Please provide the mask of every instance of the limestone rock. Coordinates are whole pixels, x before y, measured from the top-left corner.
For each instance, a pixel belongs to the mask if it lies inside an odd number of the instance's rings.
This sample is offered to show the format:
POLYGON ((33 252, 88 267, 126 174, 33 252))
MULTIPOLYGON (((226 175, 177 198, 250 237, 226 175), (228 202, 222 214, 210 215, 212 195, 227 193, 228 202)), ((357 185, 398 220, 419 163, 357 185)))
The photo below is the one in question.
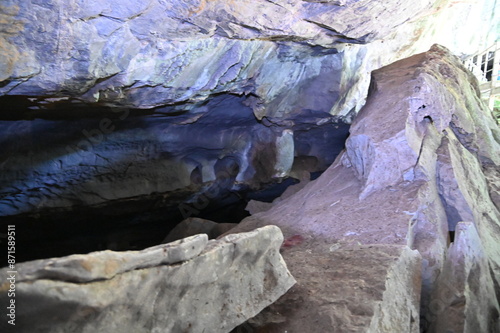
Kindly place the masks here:
MULTIPOLYGON (((450 233, 460 219, 470 219, 476 227, 490 270, 482 270, 482 280, 495 290, 481 306, 498 303, 499 268, 500 214, 490 194, 495 192, 499 177, 498 170, 500 163, 500 129, 487 108, 479 99, 476 79, 462 66, 459 60, 442 47, 434 46, 427 52, 396 62, 373 73, 370 92, 366 104, 353 122, 345 150, 328 170, 297 193, 281 201, 268 210, 251 216, 230 232, 242 231, 268 224, 278 225, 296 249, 311 256, 329 244, 334 249, 351 244, 390 244, 406 246, 419 251, 422 256, 422 287, 420 320, 423 330, 432 324, 431 298, 437 287, 436 282, 445 265, 450 233)), ((273 324, 276 330, 309 327, 298 331, 323 331, 321 323, 330 320, 316 314, 321 309, 331 307, 318 302, 322 306, 309 306, 307 317, 285 316, 273 324)), ((313 279, 307 271, 313 271, 318 264, 308 258, 293 255, 289 248, 283 248, 283 255, 299 285, 308 285, 313 279)), ((284 307, 298 299, 302 302, 315 302, 317 295, 311 293, 312 288, 320 288, 312 285, 283 296, 273 307, 284 307)), ((367 266, 364 274, 372 274, 372 269, 367 266)), ((477 310, 486 313, 490 310, 483 307, 477 310)), ((328 294, 329 290, 325 287, 320 294, 328 294)), ((265 317, 271 309, 259 315, 265 317)))
POLYGON ((370 1, 344 3, 291 1, 284 5, 263 0, 234 3, 225 1, 178 1, 168 2, 153 0, 138 4, 133 1, 117 3, 113 0, 84 2, 72 1, 64 4, 54 0, 41 3, 29 0, 2 2, 2 12, 12 28, 1 35, 8 40, 11 47, 5 50, 5 71, 2 75, 6 82, 0 89, 2 93, 22 95, 51 95, 64 90, 87 101, 142 107, 143 108, 205 98, 210 94, 225 91, 237 93, 247 92, 243 85, 256 83, 250 90, 267 100, 279 95, 294 96, 285 92, 294 85, 296 91, 305 88, 304 83, 324 72, 330 72, 340 64, 332 46, 339 42, 363 43, 384 36, 418 12, 428 9, 431 0, 420 0, 409 5, 402 1, 394 0, 383 6, 370 1), (319 52, 333 55, 310 60, 307 66, 295 66, 298 62, 286 58, 298 56, 304 48, 299 44, 280 48, 276 41, 308 43, 319 46, 319 52), (388 24, 376 24, 370 19, 377 15, 388 24), (269 72, 282 78, 270 77, 269 72))
MULTIPOLYGON (((16 321, 15 332, 129 332, 228 332, 236 326, 256 314, 283 294, 295 283, 279 253, 279 248, 283 239, 279 227, 269 226, 248 233, 227 236, 217 241, 210 241, 201 254, 189 259, 194 253, 185 257, 186 261, 170 264, 158 264, 162 261, 151 262, 150 256, 157 257, 159 249, 182 252, 191 251, 190 241, 148 249, 139 254, 115 254, 135 261, 133 268, 125 262, 126 269, 116 269, 117 275, 98 274, 101 279, 78 283, 65 280, 65 276, 75 275, 86 278, 87 273, 76 270, 68 262, 92 263, 96 260, 106 267, 113 269, 121 265, 120 261, 107 261, 101 252, 79 257, 77 262, 74 258, 51 259, 51 267, 58 267, 58 274, 48 276, 40 262, 29 262, 17 265, 18 275, 16 282, 16 321)), ((8 284, 3 282, 1 289, 0 303, 6 305, 8 284)), ((2 332, 12 327, 2 320, 2 332)), ((2 269, 0 275, 5 278, 8 269, 2 269)), ((191 240, 200 240, 203 236, 196 236, 191 240)))
POLYGON ((17 278, 21 281, 28 281, 45 279, 58 280, 81 283, 102 280, 109 280, 119 274, 139 269, 149 268, 161 265, 171 265, 189 260, 199 255, 206 247, 208 240, 206 235, 197 235, 191 237, 179 240, 175 242, 150 248, 140 251, 129 251, 125 252, 105 251, 95 252, 88 255, 72 255, 67 257, 34 261, 29 264, 21 264, 17 278))
POLYGON ((151 212, 151 205, 142 205, 141 200, 156 201, 154 208, 171 205, 174 209, 183 201, 190 203, 200 196, 213 199, 234 188, 235 183, 256 188, 287 176, 295 156, 310 156, 317 161, 314 171, 323 170, 330 164, 343 147, 348 125, 334 122, 336 118, 326 113, 310 116, 306 114, 289 119, 290 129, 276 128, 264 125, 256 120, 251 109, 245 105, 246 97, 227 95, 219 95, 203 106, 193 110, 198 118, 186 112, 175 117, 153 116, 136 116, 137 110, 123 109, 108 110, 103 117, 95 114, 84 119, 32 120, 0 121, 0 144, 5 147, 0 152, 0 186, 2 190, 0 201, 0 217, 49 211, 62 211, 80 207, 118 204, 125 200, 130 211, 151 212), (315 125, 318 118, 328 120, 323 125, 315 125), (290 134, 295 128, 302 133, 297 136, 290 134), (310 133, 304 131, 312 126, 316 129, 310 133))
POLYGON ((176 226, 167 236, 163 241, 163 243, 168 243, 199 234, 207 234, 209 239, 214 239, 227 232, 238 224, 234 223, 219 223, 199 218, 192 217, 184 220, 178 224, 176 226))
MULTIPOLYGON (((331 147, 327 144, 316 146, 300 140, 301 133, 312 133, 336 114, 351 122, 364 103, 372 70, 424 49, 438 39, 451 45, 457 53, 472 53, 497 36, 500 1, 344 0, 235 1, 221 0, 73 1, 4 0, 0 5, 0 117, 17 121, 0 122, 0 217, 21 220, 42 213, 75 209, 113 212, 114 205, 146 213, 169 202, 178 205, 186 191, 195 191, 189 203, 232 189, 235 184, 256 185, 293 172, 291 152, 316 159, 331 147), (79 121, 31 120, 40 116, 73 117, 79 121), (318 120, 296 131, 297 119, 309 117, 318 120), (136 119, 122 113, 107 118, 111 106, 115 111, 132 110, 136 119)), ((435 324, 429 307, 441 272, 446 265, 449 234, 462 219, 474 222, 492 278, 483 281, 494 286, 498 301, 500 280, 499 185, 500 160, 498 127, 480 103, 475 79, 445 50, 435 46, 430 52, 397 62, 374 73, 366 106, 355 119, 345 152, 321 178, 245 221, 234 232, 271 224, 280 225, 287 238, 282 250, 301 285, 307 286, 284 296, 276 306, 286 306, 287 302, 309 304, 302 316, 277 316, 273 329, 306 327, 305 331, 322 331, 337 317, 357 328, 379 330, 390 323, 403 331, 414 330, 413 313, 388 312, 388 302, 414 303, 411 294, 379 297, 384 284, 388 295, 409 284, 409 278, 399 284, 386 282, 389 274, 367 265, 363 275, 373 274, 379 283, 371 309, 380 305, 385 317, 378 324, 362 305, 365 296, 354 298, 347 314, 330 303, 315 302, 315 298, 331 296, 314 276, 323 261, 314 257, 360 244, 364 246, 418 249, 422 257, 422 326, 435 324), (328 313, 318 319, 316 313, 328 313)), ((77 326, 102 313, 101 306, 117 295, 100 296, 96 290, 112 284, 142 286, 138 272, 184 267, 204 254, 178 265, 139 269, 135 266, 106 273, 98 262, 84 278, 93 280, 83 286, 93 298, 87 307, 76 309, 71 300, 55 314, 78 317, 77 326), (109 280, 92 281, 99 276, 109 280)), ((164 314, 142 309, 145 296, 140 294, 133 305, 138 307, 137 314, 118 321, 117 330, 152 329, 164 314)), ((46 288, 54 295, 77 289, 75 283, 65 282, 63 289, 50 289, 53 280, 37 280, 32 284, 20 282, 21 288, 46 288)), ((403 276, 404 266, 415 276, 414 261, 393 253, 391 257, 402 259, 396 276, 403 276)), ((364 280, 353 278, 352 295, 364 287, 364 280)), ((148 273, 148 282, 161 284, 158 277, 148 273)), ((357 267, 346 267, 347 276, 354 276, 357 267)), ((327 142, 327 131, 314 137, 327 142)), ((88 328, 89 332, 109 329, 105 326, 88 328)), ((104 311, 103 322, 116 318, 104 311)), ((317 164, 324 167, 333 161, 326 158, 317 164)), ((495 298, 491 296, 485 303, 495 307, 495 298)), ((179 319, 187 313, 181 303, 179 319)), ((45 299, 37 294, 29 303, 45 299)), ((116 314, 131 313, 112 307, 116 314)), ((255 322, 270 314, 267 310, 255 322)), ((79 262, 67 261, 71 268, 79 262)), ((86 291, 72 297, 84 297, 86 291)), ((163 302, 163 294, 154 299, 163 302)), ((148 306, 155 311, 157 303, 148 306)))
POLYGON ((138 4, 132 1, 118 2, 114 0, 79 2, 74 0, 63 3, 58 1, 6 0, 1 5, 2 24, 7 27, 0 32, 1 47, 0 80, 0 95, 37 96, 34 108, 57 105, 94 104, 147 109, 185 103, 185 109, 218 93, 251 94, 257 101, 252 108, 257 118, 276 117, 292 113, 297 109, 309 109, 346 115, 353 109, 358 110, 364 102, 370 71, 402 57, 429 47, 429 41, 449 42, 457 51, 473 51, 487 46, 482 39, 492 40, 494 33, 489 22, 495 22, 498 5, 486 0, 473 4, 456 3, 450 0, 437 4, 430 0, 406 1, 392 0, 382 3, 374 0, 352 1, 314 1, 292 0, 282 4, 264 0, 236 2, 223 0, 213 1, 173 1, 151 0, 138 4), (459 28, 461 39, 474 44, 465 46, 453 38, 459 28), (464 20, 477 27, 472 31, 463 28, 464 20), (53 97, 66 99, 54 103, 53 97))
POLYGON ((473 223, 469 222, 459 222, 456 227, 455 240, 451 245, 442 271, 437 281, 437 285, 430 304, 430 313, 435 319, 428 332, 500 332, 500 318, 499 305, 493 296, 495 292, 489 265, 481 240, 473 223))

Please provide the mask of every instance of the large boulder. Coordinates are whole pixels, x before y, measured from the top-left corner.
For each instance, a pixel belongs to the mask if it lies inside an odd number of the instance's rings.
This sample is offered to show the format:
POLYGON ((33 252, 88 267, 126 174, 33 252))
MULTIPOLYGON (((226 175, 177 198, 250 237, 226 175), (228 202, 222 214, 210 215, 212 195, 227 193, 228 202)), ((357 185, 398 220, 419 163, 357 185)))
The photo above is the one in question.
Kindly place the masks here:
MULTIPOLYGON (((481 102, 475 78, 459 61, 444 48, 436 45, 430 51, 396 62, 373 73, 370 93, 366 104, 353 123, 345 150, 328 170, 293 196, 279 202, 267 211, 257 213, 246 219, 230 232, 237 232, 268 224, 278 225, 285 233, 285 244, 309 253, 308 257, 297 256, 285 248, 283 255, 299 284, 311 286, 286 295, 274 307, 293 303, 298 298, 311 305, 318 296, 331 293, 327 287, 313 286, 322 290, 318 293, 311 293, 313 277, 308 273, 316 270, 317 261, 308 258, 324 252, 324 244, 333 244, 337 247, 356 244, 368 245, 379 244, 406 246, 419 251, 422 257, 421 325, 425 328, 436 319, 430 307, 432 296, 436 290, 436 282, 440 274, 450 274, 444 272, 449 244, 458 222, 466 220, 474 224, 490 270, 481 270, 482 280, 499 294, 500 268, 499 254, 500 232, 500 213, 494 200, 500 172, 500 129, 488 108, 481 102)), ((307 331, 321 331, 323 317, 317 316, 318 306, 311 306, 301 311, 308 311, 308 315, 300 319, 293 315, 287 316, 275 327, 276 331, 308 327, 307 331)), ((489 293, 489 300, 477 305, 499 304, 495 293, 489 293)), ((322 303, 321 309, 328 308, 333 312, 338 311, 332 303, 322 303)), ((363 275, 373 275, 373 267, 365 265, 363 275)), ((381 281, 385 281, 385 275, 380 275, 381 281)), ((490 309, 480 308, 483 313, 490 309)), ((408 274, 414 274, 409 267, 408 274)), ((474 261, 475 256, 466 260, 474 261)))
MULTIPOLYGON (((8 324, 6 320, 1 321, 2 332, 162 332, 229 332, 237 325, 254 316, 285 293, 295 283, 278 251, 284 238, 276 226, 269 226, 248 233, 227 236, 217 241, 208 241, 206 235, 201 235, 137 252, 118 253, 109 251, 22 263, 15 266, 15 298, 8 297, 10 282, 2 282, 0 301, 4 309, 15 299, 15 326, 8 324)), ((6 267, 0 271, 3 281, 10 275, 6 267)))

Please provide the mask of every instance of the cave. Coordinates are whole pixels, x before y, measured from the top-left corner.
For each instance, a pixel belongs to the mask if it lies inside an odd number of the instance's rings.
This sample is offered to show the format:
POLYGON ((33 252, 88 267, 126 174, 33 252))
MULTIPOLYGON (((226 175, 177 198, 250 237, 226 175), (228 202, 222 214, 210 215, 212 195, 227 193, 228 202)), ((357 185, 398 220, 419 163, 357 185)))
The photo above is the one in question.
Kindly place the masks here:
POLYGON ((496 98, 499 45, 500 2, 367 0, 314 1, 148 0, 100 1, 6 0, 0 4, 0 249, 2 332, 371 332, 500 332, 500 126, 487 101, 496 98), (490 86, 487 97, 482 82, 485 78, 490 86))
POLYGON ((17 224, 20 242, 27 244, 18 251, 18 260, 23 261, 110 249, 119 251, 140 249, 159 244, 174 226, 190 216, 226 223, 237 223, 250 214, 244 209, 249 200, 271 201, 281 195, 288 186, 299 181, 300 173, 307 172, 315 177, 327 168, 343 148, 350 126, 337 117, 310 110, 281 121, 290 126, 257 120, 247 103, 248 97, 221 93, 187 112, 178 106, 147 111, 89 105, 54 104, 48 103, 32 111, 28 96, 0 97, 0 103, 6 106, 0 125, 2 129, 3 189, 2 227, 17 224), (274 166, 277 162, 273 143, 285 129, 294 134, 288 165, 285 174, 277 174, 274 166), (128 183, 127 172, 139 182, 151 182, 155 190, 141 194, 141 183, 128 183), (96 191, 86 186, 94 183, 103 188, 96 191), (169 189, 169 182, 182 184, 169 189), (192 113, 202 115, 192 121, 192 113), (67 203, 57 203, 63 196, 67 203), (115 191, 130 191, 121 195, 115 191), (166 190, 160 190, 162 181, 166 190))

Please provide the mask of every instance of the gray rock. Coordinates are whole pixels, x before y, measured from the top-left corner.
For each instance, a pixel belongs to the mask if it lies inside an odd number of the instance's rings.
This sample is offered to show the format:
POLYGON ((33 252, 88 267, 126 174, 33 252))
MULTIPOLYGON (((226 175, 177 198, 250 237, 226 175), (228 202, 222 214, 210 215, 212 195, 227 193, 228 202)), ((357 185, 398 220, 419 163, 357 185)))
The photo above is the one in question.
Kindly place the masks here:
POLYGON ((119 274, 139 269, 144 269, 162 265, 171 265, 189 260, 199 255, 205 248, 209 240, 206 235, 197 235, 167 244, 153 247, 140 251, 133 251, 117 252, 108 250, 82 255, 74 255, 58 258, 39 260, 26 263, 22 263, 17 265, 18 272, 16 280, 22 282, 26 282, 45 279, 65 281, 79 283, 103 280, 109 280, 119 274))
MULTIPOLYGON (((0 217, 57 208, 69 210, 75 206, 93 206, 117 200, 146 197, 150 195, 180 192, 197 192, 203 183, 206 188, 213 184, 207 196, 212 199, 225 190, 230 189, 235 181, 257 186, 261 183, 271 182, 277 176, 284 176, 289 168, 289 162, 293 160, 293 142, 282 148, 277 147, 281 134, 257 123, 250 108, 242 104, 243 98, 232 96, 219 96, 205 106, 205 117, 188 126, 182 122, 191 118, 188 114, 177 118, 133 117, 129 109, 120 109, 104 117, 89 118, 76 121, 55 120, 0 121, 0 143, 6 147, 0 153, 1 164, 0 181, 3 195, 0 199, 0 217), (263 163, 271 160, 285 161, 282 169, 263 163), (236 108, 240 113, 231 115, 236 108), (14 134, 17 140, 12 140, 14 134)), ((172 201, 174 207, 180 203, 172 201)))
POLYGON ((487 179, 482 170, 486 167, 495 168, 499 167, 500 136, 499 128, 485 105, 479 101, 477 82, 458 60, 441 47, 434 46, 428 53, 416 56, 397 62, 373 73, 371 104, 365 108, 351 128, 351 135, 346 144, 347 150, 343 160, 345 165, 353 167, 358 178, 364 185, 360 198, 381 194, 391 187, 404 184, 418 186, 420 194, 414 197, 420 202, 416 210, 405 210, 413 216, 411 223, 414 227, 410 237, 412 246, 420 250, 427 266, 424 273, 424 284, 430 289, 442 265, 447 246, 447 230, 453 231, 456 223, 462 220, 474 221, 486 249, 487 255, 493 267, 500 267, 498 261, 500 254, 496 246, 500 240, 500 235, 497 231, 500 214, 490 196, 491 184, 498 176, 487 179), (377 122, 380 126, 366 126, 377 122), (410 71, 411 65, 418 69, 410 71), (394 112, 387 112, 389 106, 394 112))
POLYGON ((430 315, 434 318, 428 332, 500 332, 500 319, 499 305, 493 296, 495 292, 494 283, 490 274, 490 268, 480 237, 473 222, 460 222, 456 225, 455 240, 449 248, 443 269, 437 281, 430 305, 430 315))
MULTIPOLYGON (((453 231, 458 221, 467 218, 476 226, 489 270, 481 270, 481 281, 490 285, 483 288, 496 291, 484 296, 489 299, 478 305, 483 313, 490 311, 489 304, 496 308, 500 278, 499 273, 500 214, 490 194, 495 192, 500 174, 493 171, 499 168, 500 130, 487 107, 480 101, 475 78, 463 67, 459 60, 442 47, 434 46, 430 51, 396 62, 373 73, 370 93, 366 104, 352 124, 345 152, 338 157, 333 165, 316 180, 311 182, 298 192, 272 206, 269 210, 255 214, 245 219, 232 232, 244 231, 268 224, 279 225, 285 236, 283 255, 293 275, 304 288, 287 294, 270 309, 259 315, 265 317, 277 307, 285 308, 297 300, 311 305, 300 311, 308 312, 300 318, 294 314, 284 315, 271 331, 324 331, 325 325, 341 314, 334 304, 316 300, 330 293, 329 288, 314 283, 314 272, 320 264, 309 258, 324 252, 325 245, 335 250, 347 245, 359 244, 400 245, 419 251, 422 257, 422 275, 413 277, 421 280, 422 286, 420 319, 424 329, 436 319, 432 314, 431 304, 432 296, 438 288, 436 282, 445 265, 450 236, 449 231, 453 231), (308 253, 307 258, 296 253, 308 253), (316 314, 328 311, 324 316, 316 314), (322 291, 313 294, 313 289, 322 291)), ((364 275, 373 274, 373 267, 365 265, 364 275)), ((355 321, 357 317, 355 313, 350 313, 350 321, 355 321)))
MULTIPOLYGON (((78 258, 94 267, 102 265, 116 271, 116 275, 104 273, 96 274, 103 279, 79 283, 67 281, 65 277, 70 275, 87 276, 67 262, 75 262, 75 258, 52 259, 52 267, 59 267, 58 273, 49 277, 41 262, 30 262, 17 266, 20 280, 16 280, 16 332, 185 332, 228 332, 239 324, 252 317, 281 296, 295 283, 279 253, 279 247, 283 240, 280 230, 272 225, 249 233, 227 236, 217 241, 210 241, 202 253, 188 260, 174 264, 161 264, 147 260, 148 267, 143 267, 144 256, 158 256, 158 252, 165 248, 172 252, 177 246, 184 252, 187 244, 207 238, 198 235, 182 244, 164 245, 143 251, 144 254, 115 254, 115 258, 122 256, 136 261, 133 268, 125 262, 126 269, 120 269, 121 261, 107 261, 101 253, 89 254, 78 258), (39 274, 32 270, 38 267, 42 268, 39 274), (37 275, 40 279, 32 280, 37 275)), ((7 301, 8 283, 2 283, 0 301, 2 305, 7 301)), ((4 280, 7 270, 3 269, 1 275, 4 280)), ((7 329, 6 323, 2 320, 2 329, 7 329)))
POLYGON ((173 228, 165 238, 162 243, 168 243, 199 234, 206 234, 209 239, 214 239, 227 232, 238 224, 234 223, 219 223, 204 219, 200 218, 191 217, 182 221, 173 228))
MULTIPOLYGON (((500 2, 481 0, 473 4, 448 0, 437 4, 431 0, 301 1, 170 1, 66 1, 4 0, 0 5, 0 95, 14 95, 14 101, 4 98, 0 102, 18 112, 16 101, 24 101, 31 111, 18 117, 34 117, 54 107, 58 116, 83 105, 152 109, 164 116, 187 112, 177 125, 191 125, 208 114, 215 121, 234 121, 226 114, 217 119, 204 104, 211 96, 223 94, 245 96, 245 102, 257 120, 283 126, 290 116, 309 110, 340 115, 352 120, 365 101, 370 71, 426 48, 437 40, 447 42, 459 53, 472 53, 496 38, 500 2)), ((354 299, 346 309, 328 302, 329 292, 314 275, 324 261, 313 259, 327 252, 323 246, 336 250, 354 244, 418 249, 423 257, 423 317, 434 293, 436 281, 446 262, 449 233, 461 219, 471 220, 475 224, 493 277, 485 282, 500 285, 499 224, 499 130, 478 100, 477 90, 468 73, 445 51, 435 47, 430 53, 405 60, 374 73, 372 89, 366 108, 356 118, 345 154, 319 180, 244 222, 239 230, 275 223, 284 229, 287 239, 282 250, 305 287, 279 300, 284 304, 295 297, 300 304, 312 304, 302 317, 279 317, 275 329, 305 327, 307 331, 321 331, 339 317, 354 328, 388 330, 389 323, 401 331, 414 330, 413 314, 390 310, 396 302, 413 303, 414 296, 395 293, 409 282, 388 284, 388 274, 366 265, 363 274, 375 274, 379 293, 385 280, 394 304, 371 302, 367 311, 363 304, 365 296, 354 299), (380 304, 384 319, 377 324, 370 311, 380 304), (327 302, 314 303, 314 297, 327 297, 327 302), (293 257, 293 253, 302 251, 309 255, 293 257)), ((90 124, 91 138, 79 128, 67 129, 67 123, 38 126, 40 121, 1 124, 3 133, 0 180, 2 191, 0 215, 35 214, 46 209, 63 210, 74 206, 91 207, 156 195, 169 202, 167 193, 213 181, 217 190, 230 187, 233 182, 261 183, 290 171, 292 142, 288 136, 281 140, 268 132, 238 136, 239 129, 217 133, 218 141, 191 126, 181 136, 165 130, 164 124, 150 126, 149 119, 132 130, 126 126, 104 137, 92 130, 110 130, 110 125, 90 124), (165 143, 175 144, 189 140, 198 150, 189 155, 175 153, 166 157, 165 143), (240 169, 227 185, 215 175, 231 165, 234 157, 240 169), (19 134, 28 141, 17 140, 19 134), (25 148, 37 142, 30 151, 25 148)), ((116 325, 133 324, 120 330, 151 329, 163 314, 143 315, 139 296, 136 322, 129 318, 116 325)), ((78 308, 74 318, 93 317, 106 300, 93 289, 94 298, 85 309, 78 308)), ((99 284, 129 278, 141 285, 135 269, 117 275, 99 284)), ((415 275, 411 260, 403 260, 395 276, 402 276, 406 266, 415 275)), ((98 263, 86 279, 107 275, 98 263)), ((362 280, 353 278, 352 295, 365 286, 362 280)), ((53 296, 76 287, 70 283, 61 290, 49 289, 53 296)), ((59 312, 62 317, 76 307, 70 302, 59 312)), ((53 280, 36 280, 33 288, 50 284, 53 280)), ((242 114, 249 109, 241 107, 231 114, 242 114)), ((345 268, 352 274, 357 273, 355 266, 345 268)), ((98 331, 104 327, 91 327, 87 331, 98 331)))
MULTIPOLYGON (((238 5, 224 1, 173 1, 151 0, 138 4, 132 1, 117 3, 113 0, 80 2, 74 0, 63 3, 58 1, 8 0, 1 3, 2 21, 6 27, 0 33, 1 45, 0 94, 42 96, 41 101, 51 97, 63 95, 78 102, 145 108, 202 101, 215 93, 255 94, 261 106, 253 108, 258 118, 288 114, 299 108, 346 114, 354 107, 358 111, 363 103, 369 78, 368 72, 401 57, 429 46, 428 40, 456 41, 454 29, 435 28, 439 22, 450 22, 447 26, 461 30, 461 39, 474 42, 474 47, 482 48, 480 36, 495 35, 489 30, 495 20, 495 5, 485 0, 475 6, 483 11, 472 11, 463 6, 443 5, 449 11, 433 8, 431 0, 414 1, 410 4, 401 0, 386 1, 383 5, 376 1, 310 1, 294 0, 279 4, 265 0, 247 1, 238 5), (469 31, 460 26, 465 21, 474 19, 475 31, 469 31), (373 42, 373 47, 357 47, 357 45, 373 42), (430 15, 436 16, 436 20, 427 20, 430 15), (381 39, 390 42, 381 45, 381 39)), ((451 44, 459 51, 465 51, 464 46, 451 44)))

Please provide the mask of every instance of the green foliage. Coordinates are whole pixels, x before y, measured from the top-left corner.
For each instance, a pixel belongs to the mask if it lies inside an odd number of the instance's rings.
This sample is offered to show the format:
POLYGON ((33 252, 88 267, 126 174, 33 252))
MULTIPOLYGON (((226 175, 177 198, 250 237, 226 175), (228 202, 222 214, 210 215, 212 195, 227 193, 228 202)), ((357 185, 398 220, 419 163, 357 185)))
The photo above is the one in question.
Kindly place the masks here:
POLYGON ((500 122, 500 96, 496 96, 494 102, 493 112, 497 120, 500 122))
POLYGON ((498 95, 496 98, 495 96, 494 107, 496 109, 500 108, 500 98, 498 95))

